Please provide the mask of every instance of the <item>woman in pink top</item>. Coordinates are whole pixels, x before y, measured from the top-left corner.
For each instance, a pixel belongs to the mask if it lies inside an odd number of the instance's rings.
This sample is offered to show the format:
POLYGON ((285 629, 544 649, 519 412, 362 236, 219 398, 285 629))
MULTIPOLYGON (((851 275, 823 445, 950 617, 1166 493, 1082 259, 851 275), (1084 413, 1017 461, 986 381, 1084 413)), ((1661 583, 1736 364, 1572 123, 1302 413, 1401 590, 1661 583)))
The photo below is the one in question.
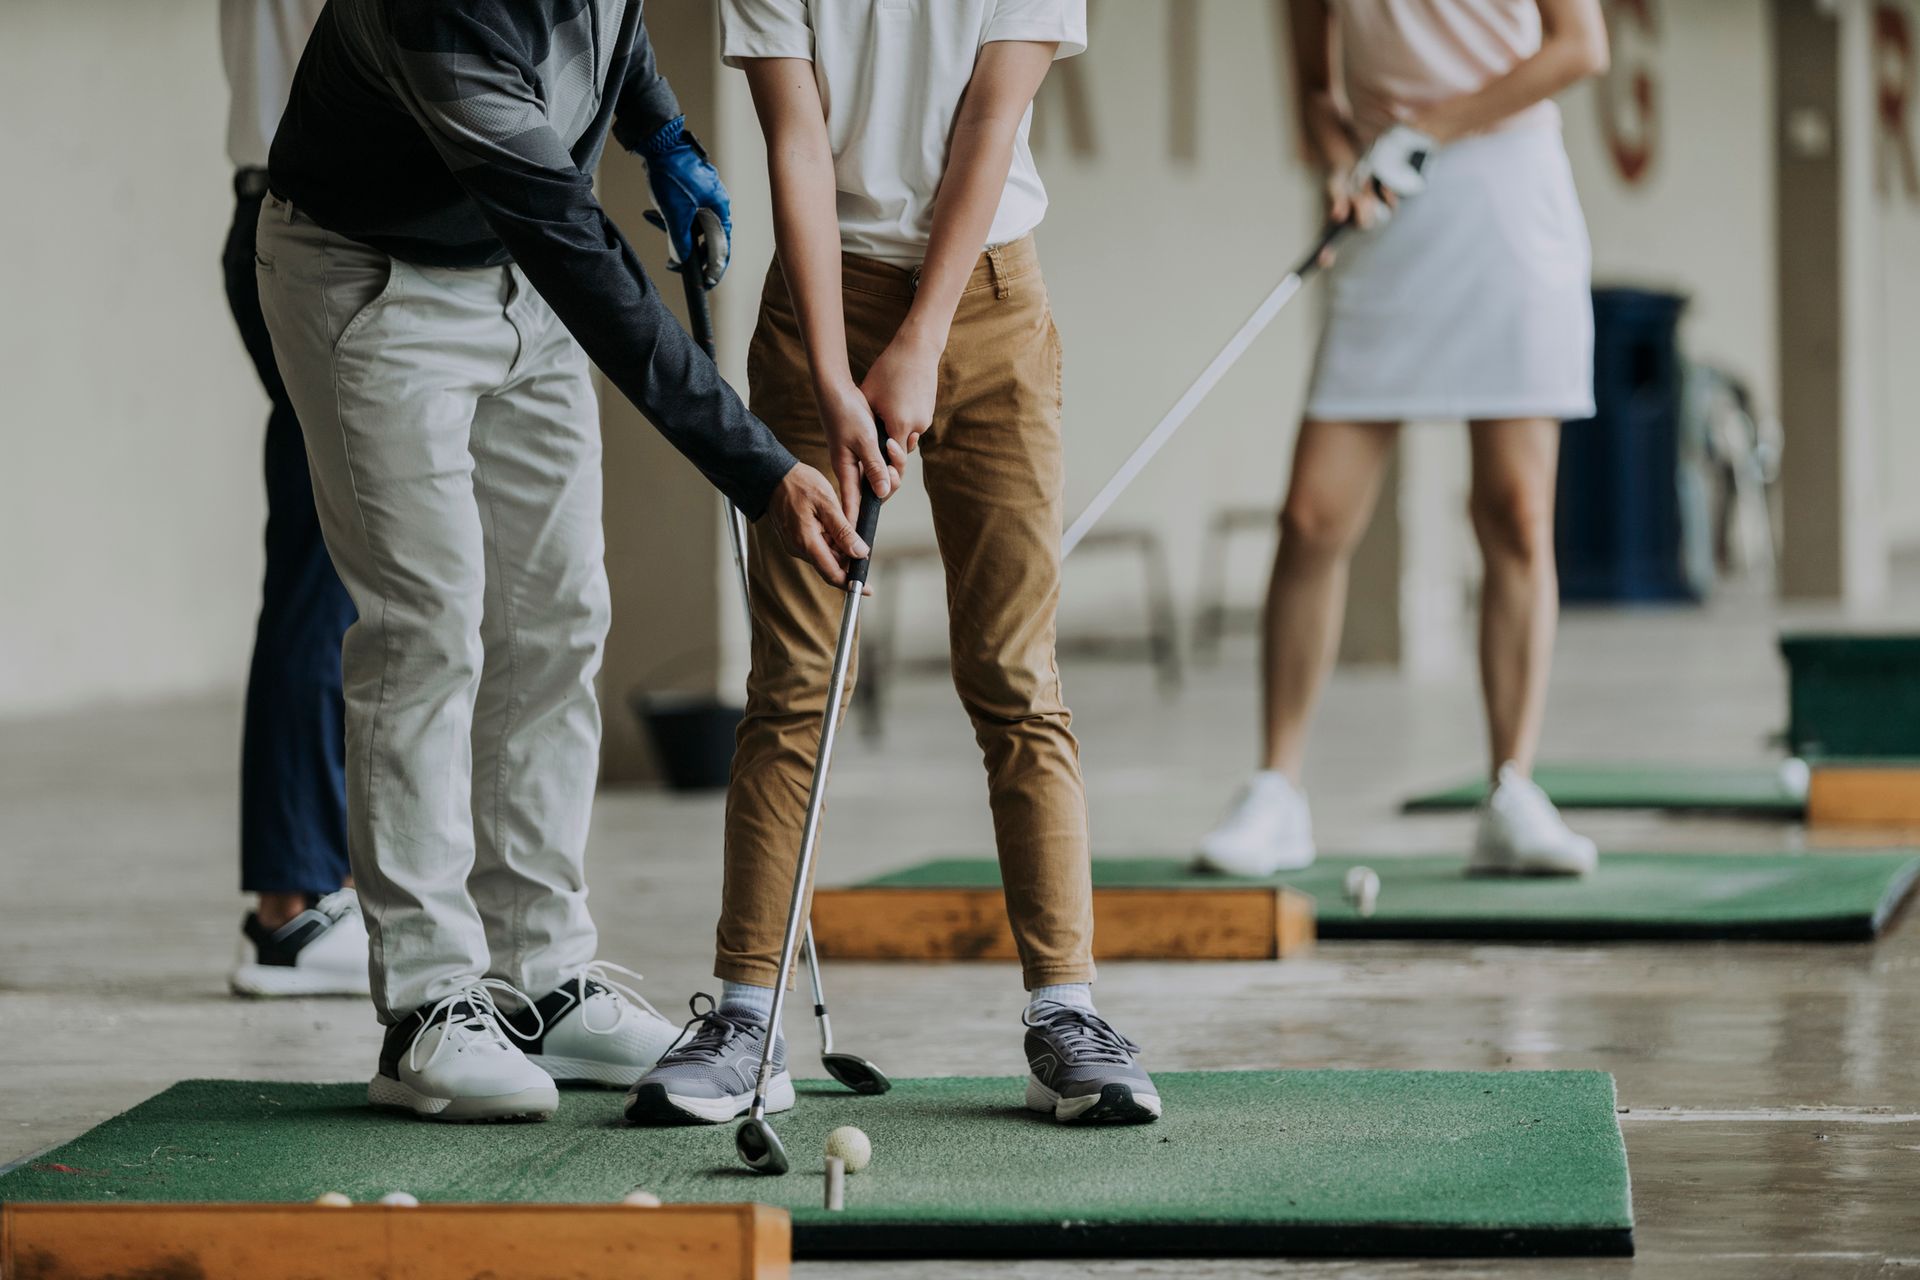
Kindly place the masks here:
POLYGON ((1540 731, 1558 603, 1551 524, 1560 420, 1592 416, 1589 247, 1551 96, 1605 69, 1608 44, 1598 0, 1292 0, 1294 46, 1307 146, 1325 174, 1328 217, 1358 223, 1329 274, 1330 307, 1299 435, 1266 612, 1264 760, 1227 819, 1201 843, 1202 866, 1256 875, 1308 865, 1314 853, 1307 803, 1298 786, 1309 717, 1337 648, 1350 555, 1369 520, 1401 422, 1464 419, 1471 425, 1472 520, 1484 557, 1480 651, 1494 788, 1482 809, 1470 873, 1585 874, 1595 863, 1594 843, 1569 831, 1529 773, 1540 731), (1412 175, 1396 185, 1426 189, 1385 209, 1355 171, 1412 175), (1421 150, 1429 154, 1417 174, 1406 161, 1421 150))

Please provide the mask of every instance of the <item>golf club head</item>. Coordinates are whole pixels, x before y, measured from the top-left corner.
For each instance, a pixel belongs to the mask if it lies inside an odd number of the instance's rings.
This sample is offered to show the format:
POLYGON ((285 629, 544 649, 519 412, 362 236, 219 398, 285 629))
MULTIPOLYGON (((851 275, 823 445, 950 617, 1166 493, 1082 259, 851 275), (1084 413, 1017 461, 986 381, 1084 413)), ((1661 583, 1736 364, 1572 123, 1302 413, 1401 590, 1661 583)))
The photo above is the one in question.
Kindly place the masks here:
POLYGON ((868 1095, 884 1094, 891 1089, 891 1081, 881 1069, 857 1055, 834 1052, 823 1054, 821 1060, 824 1067, 835 1080, 857 1094, 868 1095))
POLYGON ((768 1121, 763 1118, 748 1118, 742 1122, 736 1131, 736 1150, 742 1161, 755 1172, 770 1175, 782 1175, 789 1171, 790 1165, 784 1146, 768 1121))

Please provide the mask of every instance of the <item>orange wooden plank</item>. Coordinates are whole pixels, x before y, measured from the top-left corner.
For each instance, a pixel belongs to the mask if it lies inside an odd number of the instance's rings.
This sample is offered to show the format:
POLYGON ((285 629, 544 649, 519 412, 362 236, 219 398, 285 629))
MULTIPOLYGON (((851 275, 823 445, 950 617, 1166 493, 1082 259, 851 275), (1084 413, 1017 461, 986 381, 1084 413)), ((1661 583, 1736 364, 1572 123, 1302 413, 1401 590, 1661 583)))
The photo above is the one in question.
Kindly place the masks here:
POLYGON ((183 1278, 195 1280, 309 1280, 313 1277, 379 1277, 383 1280, 472 1280, 508 1277, 601 1280, 782 1280, 790 1274, 791 1226, 787 1212, 758 1204, 678 1205, 644 1209, 616 1204, 433 1204, 410 1207, 283 1204, 19 1204, 0 1206, 0 1275, 14 1280, 101 1280, 111 1277, 183 1278))
MULTIPOLYGON (((1270 886, 1238 886, 1214 888, 1095 888, 1093 898, 1097 959, 1277 959, 1313 944, 1314 930, 1312 899, 1298 892, 1270 886)), ((815 889, 812 915, 817 944, 825 957, 870 960, 995 960, 1018 959, 1000 888, 845 887, 815 889)))
POLYGON ((1809 824, 1843 826, 1920 827, 1920 768, 1910 765, 1898 766, 1849 765, 1845 766, 1815 766, 1810 775, 1807 812, 1809 824))

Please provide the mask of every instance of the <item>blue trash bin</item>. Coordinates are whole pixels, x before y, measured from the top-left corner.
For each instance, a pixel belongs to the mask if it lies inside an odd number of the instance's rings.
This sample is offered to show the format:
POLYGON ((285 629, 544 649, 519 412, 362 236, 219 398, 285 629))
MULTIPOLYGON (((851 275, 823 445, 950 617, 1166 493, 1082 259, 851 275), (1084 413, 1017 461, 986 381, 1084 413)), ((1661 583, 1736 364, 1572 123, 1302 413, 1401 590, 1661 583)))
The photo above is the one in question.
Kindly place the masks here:
POLYGON ((1633 288, 1595 288, 1595 418, 1566 424, 1562 437, 1557 489, 1556 546, 1562 600, 1570 602, 1637 602, 1690 601, 1698 598, 1684 570, 1679 485, 1679 454, 1683 377, 1676 330, 1687 300, 1676 294, 1633 288))

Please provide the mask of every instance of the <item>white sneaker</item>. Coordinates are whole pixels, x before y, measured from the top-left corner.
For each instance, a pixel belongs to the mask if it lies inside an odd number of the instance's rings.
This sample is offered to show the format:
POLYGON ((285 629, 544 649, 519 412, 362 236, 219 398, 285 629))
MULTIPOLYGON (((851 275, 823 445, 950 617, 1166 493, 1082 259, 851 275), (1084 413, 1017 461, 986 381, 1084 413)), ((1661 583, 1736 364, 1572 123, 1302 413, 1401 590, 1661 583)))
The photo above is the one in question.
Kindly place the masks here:
POLYGON ((1243 790, 1225 820, 1202 840, 1196 863, 1197 869, 1223 874, 1256 877, 1309 867, 1315 859, 1309 807, 1305 796, 1286 775, 1275 770, 1257 772, 1243 790))
POLYGON ((433 1005, 423 1007, 388 1029, 382 1047, 379 1071, 369 1084, 368 1101, 373 1107, 408 1111, 428 1119, 465 1122, 549 1118, 559 1107, 555 1082, 511 1042, 491 991, 521 995, 510 984, 492 979, 479 979, 433 1005))
POLYGON ((277 930, 268 930, 260 924, 257 914, 249 914, 243 923, 244 937, 236 966, 230 975, 230 988, 235 994, 258 997, 327 996, 369 996, 369 938, 356 893, 349 888, 330 893, 277 930))
POLYGON ((1467 867, 1468 875, 1584 875, 1592 872, 1598 860, 1595 842, 1570 830, 1544 791, 1512 763, 1500 767, 1493 790, 1481 804, 1475 846, 1467 867))
POLYGON ((514 1034, 525 1042, 528 1059, 558 1082, 629 1089, 654 1066, 680 1035, 681 1028, 671 1023, 633 989, 611 976, 615 971, 638 981, 642 976, 626 967, 598 961, 527 1008, 505 1016, 514 1034))

